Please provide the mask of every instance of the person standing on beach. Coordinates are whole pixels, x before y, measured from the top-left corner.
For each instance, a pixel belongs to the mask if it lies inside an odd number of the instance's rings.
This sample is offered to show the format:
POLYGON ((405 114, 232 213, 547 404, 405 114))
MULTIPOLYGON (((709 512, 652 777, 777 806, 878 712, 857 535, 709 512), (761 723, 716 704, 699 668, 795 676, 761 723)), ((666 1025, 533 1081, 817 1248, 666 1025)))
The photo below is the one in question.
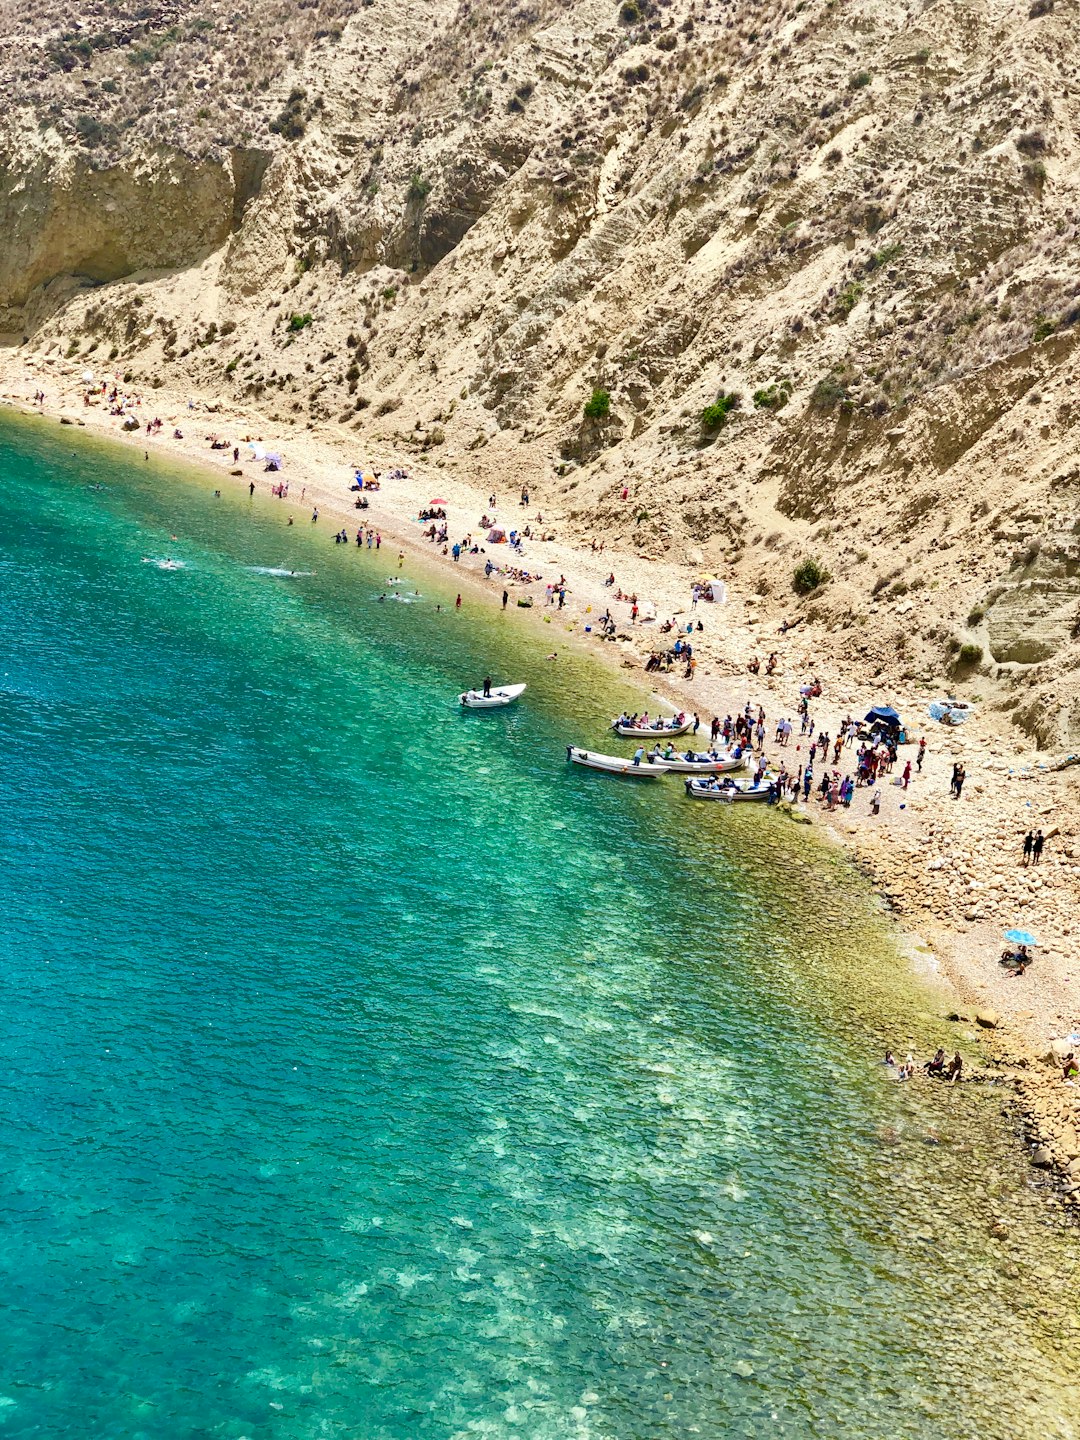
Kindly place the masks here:
POLYGON ((916 761, 916 767, 917 771, 921 772, 927 746, 927 742, 924 736, 920 741, 916 761))
POLYGON ((963 786, 966 779, 966 769, 961 763, 957 768, 954 778, 954 787, 955 799, 960 800, 963 786))
POLYGON ((317 523, 318 519, 318 510, 315 506, 311 518, 311 523, 317 523))
POLYGON ((249 498, 253 497, 255 486, 254 481, 249 481, 249 498))
POLYGON ((1045 838, 1040 828, 1034 836, 1032 852, 1033 862, 1036 866, 1040 863, 1041 857, 1045 842, 1045 838))
POLYGON ((502 608, 504 612, 507 607, 508 601, 508 592, 505 588, 502 593, 502 608))
POLYGON ((455 607, 458 610, 460 610, 462 603, 462 598, 460 593, 458 593, 456 598, 455 607))
POLYGON ((1033 832, 1029 830, 1024 837, 1022 850, 1023 854, 1022 862, 1026 867, 1031 861, 1034 840, 1033 832))
POLYGON ((906 762, 902 777, 903 787, 906 790, 909 786, 912 773, 912 763, 910 759, 906 762))

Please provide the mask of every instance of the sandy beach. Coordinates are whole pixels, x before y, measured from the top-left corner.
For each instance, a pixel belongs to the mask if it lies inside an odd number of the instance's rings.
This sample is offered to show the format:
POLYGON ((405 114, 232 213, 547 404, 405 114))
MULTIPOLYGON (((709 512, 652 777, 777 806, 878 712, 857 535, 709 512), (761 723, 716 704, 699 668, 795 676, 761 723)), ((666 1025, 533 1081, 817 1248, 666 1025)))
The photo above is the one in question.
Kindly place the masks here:
MULTIPOLYGON (((1080 900, 1079 770, 1061 756, 1038 752, 1000 715, 978 710, 962 728, 943 728, 926 713, 932 694, 919 684, 889 685, 855 673, 830 654, 827 639, 759 622, 757 597, 729 591, 726 604, 690 603, 695 570, 599 546, 601 537, 575 533, 568 519, 546 515, 542 495, 524 509, 512 482, 497 497, 496 518, 508 530, 528 524, 554 539, 525 541, 523 557, 484 541, 480 517, 491 512, 489 495, 440 469, 401 455, 364 453, 344 429, 272 426, 254 411, 235 411, 160 388, 130 408, 141 428, 128 433, 100 393, 88 405, 82 364, 9 352, 0 359, 0 401, 85 428, 146 452, 200 465, 214 474, 221 488, 289 484, 281 519, 307 525, 315 507, 328 544, 335 529, 377 528, 384 547, 401 548, 445 569, 470 604, 500 603, 504 585, 520 623, 542 626, 549 649, 580 644, 709 725, 710 718, 761 705, 767 717, 765 753, 797 769, 808 745, 798 737, 798 687, 816 676, 823 690, 810 709, 817 728, 834 736, 845 717, 861 718, 873 704, 892 704, 904 719, 909 739, 895 774, 882 777, 880 815, 871 815, 871 788, 856 789, 850 808, 829 812, 816 798, 792 808, 792 820, 813 823, 868 873, 902 929, 913 963, 943 982, 960 1032, 981 1042, 988 1066, 1011 1075, 1030 1121, 1033 1162, 1061 1172, 1060 1202, 1080 1207, 1080 1089, 1062 1080, 1061 1059, 1080 1028, 1080 942, 1074 917, 1080 900), (686 626, 692 616, 695 678, 642 672, 645 659, 677 638, 657 632, 669 617, 686 626), (487 552, 454 559, 423 538, 417 513, 435 499, 445 500, 451 543, 470 533, 487 552), (1019 979, 998 963, 1005 930, 1018 925, 1039 939, 1036 963, 1019 979), (401 467, 408 478, 386 478, 361 513, 350 490, 355 465, 378 473, 401 467), (247 436, 284 455, 283 470, 269 475, 242 442, 247 436), (1040 827, 1048 840, 1039 866, 1022 864, 1023 834, 1040 827), (498 566, 514 563, 543 577, 530 584, 483 572, 488 559, 498 566), (905 789, 899 775, 921 736, 928 742, 925 763, 905 789), (796 730, 784 751, 769 744, 780 717, 792 718, 796 730), (616 623, 615 641, 601 641, 593 624, 608 607, 616 623), (546 606, 546 585, 565 577, 566 607, 546 606), (950 797, 950 774, 958 761, 968 773, 961 800, 950 797), (630 602, 614 600, 615 592, 638 596, 641 614, 632 624, 630 602), (763 674, 770 653, 778 657, 774 675, 763 674), (146 435, 147 420, 163 422, 157 435, 146 435), (228 449, 211 450, 211 436, 228 442, 228 449), (746 669, 757 656, 763 673, 746 669)), ((838 768, 853 769, 847 749, 838 768)))

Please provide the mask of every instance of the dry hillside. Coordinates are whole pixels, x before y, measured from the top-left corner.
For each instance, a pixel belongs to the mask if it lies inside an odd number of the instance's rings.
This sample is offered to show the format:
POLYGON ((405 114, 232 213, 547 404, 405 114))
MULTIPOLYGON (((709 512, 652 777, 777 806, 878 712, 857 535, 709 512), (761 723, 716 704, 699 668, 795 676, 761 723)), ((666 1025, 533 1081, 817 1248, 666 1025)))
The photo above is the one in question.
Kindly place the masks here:
POLYGON ((369 0, 205 0, 4 1, 0 59, 9 105, 0 123, 0 326, 9 344, 106 363, 141 388, 178 383, 285 420, 327 428, 503 487, 524 481, 563 531, 716 571, 758 598, 763 621, 807 613, 807 634, 861 671, 950 683, 1003 708, 1048 747, 1080 740, 1080 259, 1078 197, 1080 5, 1077 0, 624 0, 369 0), (800 596, 794 572, 809 556, 831 578, 800 596))

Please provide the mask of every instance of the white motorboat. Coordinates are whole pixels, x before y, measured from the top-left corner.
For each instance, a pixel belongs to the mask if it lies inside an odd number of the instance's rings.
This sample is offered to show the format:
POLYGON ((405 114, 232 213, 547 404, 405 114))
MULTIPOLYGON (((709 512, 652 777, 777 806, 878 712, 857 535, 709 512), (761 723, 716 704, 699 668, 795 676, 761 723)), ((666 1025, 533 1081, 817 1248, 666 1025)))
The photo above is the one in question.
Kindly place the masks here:
POLYGON ((527 687, 525 683, 493 687, 486 696, 482 690, 471 690, 460 694, 460 704, 465 708, 486 709, 500 708, 512 704, 523 694, 527 687))
POLYGON ((670 758, 662 753, 656 757, 672 772, 712 775, 732 772, 744 768, 745 756, 735 757, 729 753, 719 754, 719 758, 715 758, 708 753, 691 751, 680 753, 676 750, 670 758))
POLYGON ((625 724, 618 720, 614 721, 611 728, 620 736, 624 738, 644 739, 671 738, 681 736, 692 728, 694 718, 683 716, 651 722, 646 726, 625 724))
POLYGON ((747 802, 768 802, 771 783, 766 779, 756 786, 750 782, 726 781, 716 786, 688 777, 684 782, 688 798, 707 800, 716 800, 728 803, 747 802))
POLYGON ((572 763, 608 773, 626 776, 637 779, 647 779, 658 778, 667 772, 668 768, 666 762, 650 760, 647 754, 638 765, 631 759, 594 752, 567 745, 567 757, 572 763))

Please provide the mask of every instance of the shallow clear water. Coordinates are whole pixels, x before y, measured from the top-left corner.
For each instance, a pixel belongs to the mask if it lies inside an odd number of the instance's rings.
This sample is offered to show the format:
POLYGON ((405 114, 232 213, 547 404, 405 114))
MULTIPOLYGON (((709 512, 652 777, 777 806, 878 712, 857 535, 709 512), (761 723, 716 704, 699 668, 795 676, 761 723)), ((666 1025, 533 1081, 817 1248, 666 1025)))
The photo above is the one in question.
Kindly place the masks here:
POLYGON ((1051 1227, 984 1088, 896 1087, 875 1062, 883 1042, 946 1038, 852 872, 780 817, 689 806, 673 781, 639 789, 566 769, 564 744, 602 741, 604 719, 635 696, 580 655, 543 660, 555 631, 435 593, 410 606, 377 602, 396 558, 341 550, 273 502, 214 495, 206 477, 147 465, 48 425, 9 419, 0 424, 4 524, 0 532, 0 719, 5 763, 0 1111, 0 1424, 8 1435, 403 1440, 467 1436, 639 1440, 662 1436, 1075 1436, 1077 1364, 1055 1345, 1075 1321, 1075 1249, 1051 1227), (488 670, 531 687, 512 714, 459 714, 453 696, 488 670), (1009 1215, 1010 1239, 988 1238, 993 1214, 1009 1215))

